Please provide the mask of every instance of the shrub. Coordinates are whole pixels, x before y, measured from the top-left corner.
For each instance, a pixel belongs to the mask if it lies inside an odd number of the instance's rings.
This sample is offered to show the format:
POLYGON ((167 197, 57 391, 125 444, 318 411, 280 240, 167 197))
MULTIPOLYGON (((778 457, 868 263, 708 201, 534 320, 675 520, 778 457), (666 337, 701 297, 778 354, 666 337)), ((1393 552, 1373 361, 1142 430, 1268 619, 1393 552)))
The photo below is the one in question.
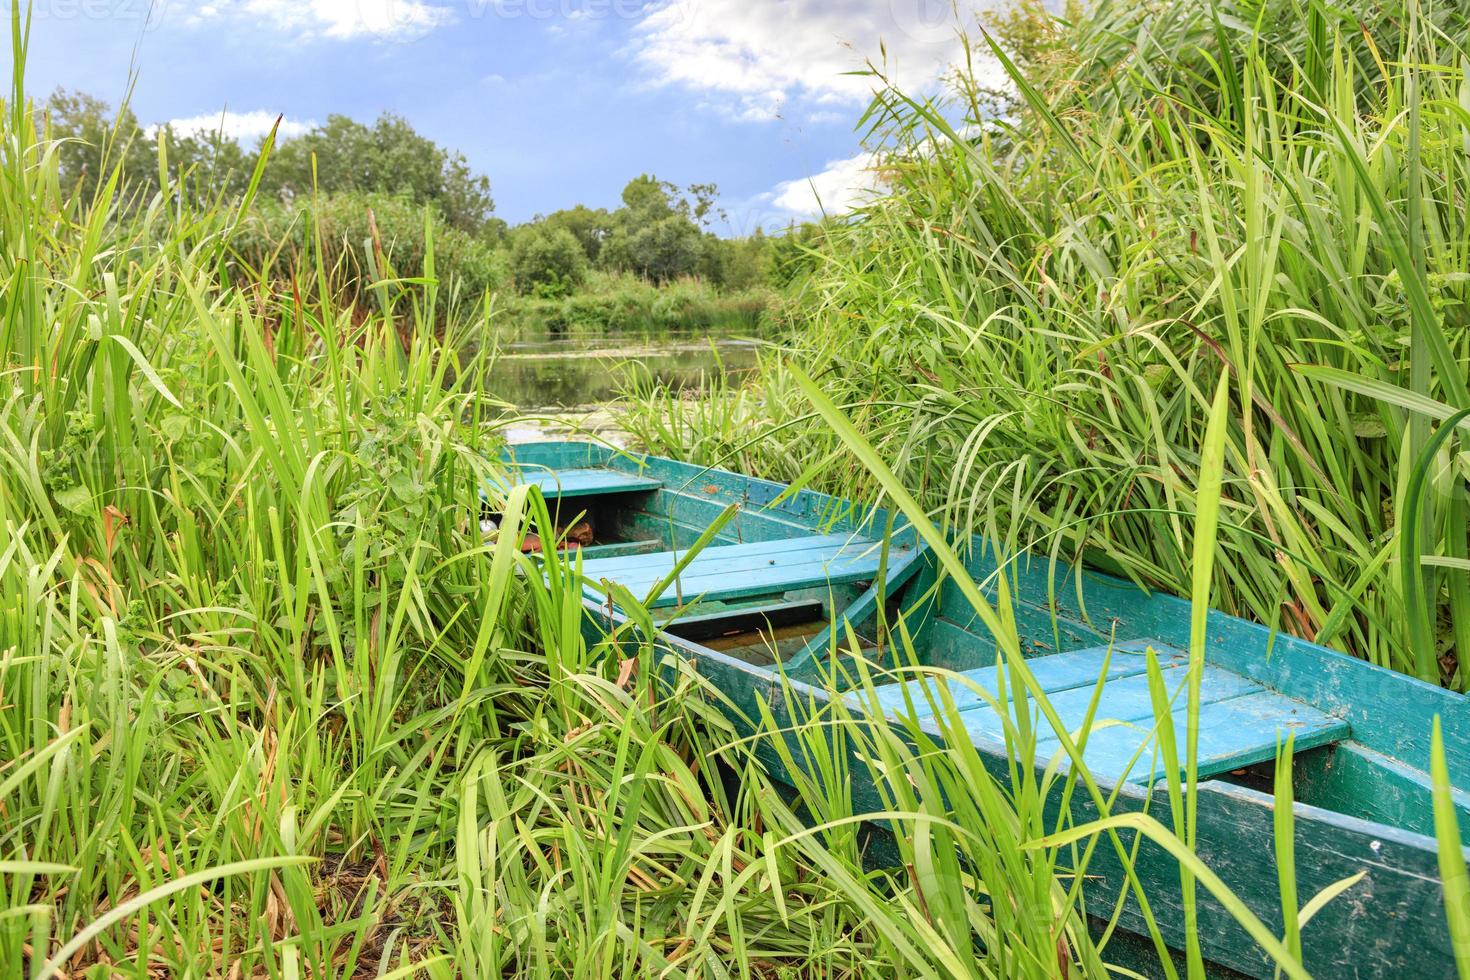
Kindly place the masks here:
POLYGON ((629 273, 593 272, 579 291, 562 297, 524 297, 504 306, 504 330, 522 335, 550 333, 642 333, 647 334, 727 332, 760 332, 766 329, 765 321, 776 305, 774 294, 762 287, 735 291, 721 291, 702 279, 684 278, 661 286, 629 273))
POLYGON ((657 283, 664 283, 682 277, 691 276, 699 270, 704 259, 706 248, 705 236, 695 225, 682 216, 672 216, 657 221, 631 234, 628 239, 627 258, 633 271, 657 283))
POLYGON ((360 301, 375 278, 369 252, 376 253, 378 279, 416 279, 425 275, 426 233, 433 236, 436 276, 442 291, 475 303, 484 293, 504 288, 509 278, 503 257, 488 242, 446 225, 436 210, 415 205, 400 197, 374 193, 346 193, 321 197, 315 202, 265 202, 254 212, 233 240, 240 259, 254 269, 264 268, 271 279, 288 281, 312 251, 318 229, 330 286, 343 300, 360 301))
POLYGON ((564 296, 581 286, 587 276, 588 262, 581 245, 572 233, 563 228, 548 228, 534 225, 525 227, 513 236, 509 265, 520 293, 545 297, 564 296))

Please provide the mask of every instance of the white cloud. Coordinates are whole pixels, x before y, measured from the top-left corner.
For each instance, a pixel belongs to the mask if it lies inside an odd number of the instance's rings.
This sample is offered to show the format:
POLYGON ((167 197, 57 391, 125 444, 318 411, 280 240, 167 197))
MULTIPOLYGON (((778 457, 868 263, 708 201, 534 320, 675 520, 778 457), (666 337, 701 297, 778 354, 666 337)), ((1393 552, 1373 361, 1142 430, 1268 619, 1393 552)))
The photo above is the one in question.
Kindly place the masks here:
POLYGON ((869 201, 880 189, 878 176, 874 169, 876 159, 873 153, 862 152, 853 157, 829 162, 822 171, 805 178, 781 182, 768 195, 773 208, 799 216, 810 217, 842 214, 869 201))
MULTIPOLYGON (((882 174, 878 154, 862 150, 852 157, 829 161, 821 171, 800 179, 784 181, 752 199, 752 204, 777 211, 780 218, 841 215, 888 193, 888 187, 882 174)), ((928 158, 949 142, 948 137, 933 134, 901 148, 905 152, 928 158)), ((978 136, 982 129, 972 123, 957 127, 957 136, 966 139, 978 136)))
POLYGON ((450 7, 424 0, 215 0, 200 6, 190 17, 192 24, 230 14, 307 39, 323 37, 340 40, 368 37, 391 41, 412 41, 454 21, 455 15, 450 7))
POLYGON ((880 62, 886 49, 886 68, 901 85, 924 88, 961 59, 962 46, 957 34, 962 22, 971 27, 982 0, 959 0, 960 18, 949 0, 789 0, 779 3, 755 3, 748 0, 671 0, 649 13, 638 26, 634 55, 660 81, 723 94, 730 114, 747 119, 769 118, 794 98, 816 106, 859 103, 871 94, 875 79, 851 74, 870 60, 880 62))
MULTIPOLYGON (((261 109, 243 113, 228 111, 220 113, 207 113, 170 120, 166 123, 174 132, 183 135, 199 135, 210 136, 221 131, 224 136, 238 142, 251 143, 269 133, 277 118, 276 114, 261 109)), ((287 139, 304 134, 317 124, 313 121, 290 120, 282 118, 277 138, 287 139)), ((157 126, 150 126, 146 131, 150 137, 156 130, 157 126)))

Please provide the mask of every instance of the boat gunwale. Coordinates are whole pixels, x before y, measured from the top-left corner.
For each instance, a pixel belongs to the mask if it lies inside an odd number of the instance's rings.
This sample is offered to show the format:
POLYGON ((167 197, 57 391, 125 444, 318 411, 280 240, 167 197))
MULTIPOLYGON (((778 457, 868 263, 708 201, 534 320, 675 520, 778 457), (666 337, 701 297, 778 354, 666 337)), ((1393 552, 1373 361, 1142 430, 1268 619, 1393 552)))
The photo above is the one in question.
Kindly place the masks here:
MULTIPOLYGON (((1429 716, 1440 714, 1447 765, 1455 788, 1470 793, 1470 697, 1359 659, 1265 625, 1212 609, 1208 619, 1207 661, 1232 670, 1278 693, 1309 703, 1350 723, 1354 740, 1419 772, 1428 772, 1429 716)), ((1092 624, 1114 618, 1128 622, 1132 633, 1187 650, 1191 601, 1162 592, 1145 590, 1127 580, 1084 566, 1075 589, 1050 591, 1050 572, 1033 566, 1053 564, 1050 559, 1024 553, 1007 561, 1016 583, 1013 598, 1064 622, 1075 621, 1097 631, 1092 624), (1062 603, 1066 593, 1080 590, 1085 597, 1086 617, 1062 603), (1133 609, 1115 609, 1116 604, 1132 602, 1133 609)), ((531 443, 514 448, 536 452, 547 446, 577 446, 600 455, 605 465, 634 468, 640 473, 664 468, 687 476, 686 487, 707 476, 744 487, 743 500, 750 502, 749 488, 759 488, 758 497, 770 501, 789 488, 774 482, 729 471, 584 443, 531 443)), ((778 515, 813 521, 812 511, 838 516, 829 530, 864 530, 887 525, 889 511, 802 488, 785 501, 778 515)), ((976 535, 969 542, 972 555, 985 555, 990 543, 976 535)), ((898 525, 898 533, 913 533, 906 523, 898 525)), ((663 492, 683 493, 667 483, 663 492)), ((769 503, 761 503, 761 512, 770 513, 769 503)), ((964 623, 950 619, 958 628, 969 629, 964 623)), ((974 573, 974 557, 967 562, 974 573)))
MULTIPOLYGON (((1324 907, 1304 935, 1311 967, 1332 974, 1368 968, 1370 975, 1389 976, 1409 964, 1448 966, 1454 961, 1444 926, 1437 842, 1433 836, 1293 799, 1299 885, 1315 890, 1362 871, 1371 875, 1356 901, 1341 900, 1324 907), (1370 943, 1372 955, 1364 961, 1354 943, 1370 943)), ((1452 773, 1464 775, 1470 754, 1470 698, 1212 609, 1206 660, 1348 721, 1353 730, 1347 741, 1380 753, 1413 770, 1428 772, 1381 746, 1417 719, 1428 734, 1428 706, 1440 708, 1452 773), (1362 716, 1417 703, 1418 709, 1388 725, 1359 725, 1362 716), (1349 700, 1357 680, 1378 690, 1356 707, 1349 700), (1221 655, 1227 639, 1236 646, 1232 656, 1221 655)), ((1279 918, 1279 893, 1261 883, 1276 880, 1271 848, 1240 850, 1241 834, 1271 835, 1278 801, 1273 795, 1216 776, 1197 783, 1201 847, 1212 867, 1260 915, 1279 918)), ((1110 618, 1114 598, 1132 597, 1136 607, 1122 617, 1135 635, 1186 649, 1189 602, 1084 566, 1076 571, 1086 616, 1063 605, 1066 590, 1048 593, 1048 574, 1033 555, 1013 561, 1018 581, 1012 597, 1053 617, 1090 625, 1110 618)), ((759 697, 788 741, 803 714, 831 703, 834 692, 786 673, 783 664, 762 667, 657 629, 657 642, 689 663, 738 710, 737 728, 750 737, 752 699, 759 697)), ((1200 922, 1212 922, 1206 953, 1210 960, 1259 978, 1272 976, 1272 964, 1214 898, 1204 895, 1200 922)), ((661 469, 687 476, 686 487, 705 474, 720 474, 722 492, 748 503, 752 484, 772 500, 786 487, 725 471, 582 444, 620 466, 661 469)), ((1147 845, 1137 873, 1148 879, 1150 899, 1169 945, 1180 949, 1183 933, 1171 910, 1178 884, 1177 866, 1156 845, 1147 845)), ((1169 812, 1167 789, 1162 783, 1097 780, 1113 812, 1169 812)), ((792 495, 809 523, 813 512, 867 515, 858 527, 887 524, 887 512, 804 489, 792 495)), ((1061 794, 1066 779, 1053 778, 1048 787, 1048 820, 1066 797, 1074 821, 1096 817, 1091 794, 1061 794)), ((969 740, 996 779, 1009 779, 1010 756, 1003 740, 971 736, 969 740)), ((584 596, 584 628, 591 634, 634 622, 624 613, 584 596)), ((1094 854, 1103 894, 1122 885, 1108 848, 1094 854)), ((944 744, 937 720, 912 716, 904 722, 944 744)), ((785 767, 774 748, 758 745, 754 749, 779 780, 785 767)), ((1142 936, 1148 930, 1130 901, 1119 925, 1142 936)), ((985 555, 988 542, 972 537, 972 554, 985 555)), ((1033 770, 1044 778, 1049 760, 1034 759, 1033 770)), ((979 636, 962 622, 953 626, 979 636)), ((977 560, 966 562, 975 576, 977 560)))

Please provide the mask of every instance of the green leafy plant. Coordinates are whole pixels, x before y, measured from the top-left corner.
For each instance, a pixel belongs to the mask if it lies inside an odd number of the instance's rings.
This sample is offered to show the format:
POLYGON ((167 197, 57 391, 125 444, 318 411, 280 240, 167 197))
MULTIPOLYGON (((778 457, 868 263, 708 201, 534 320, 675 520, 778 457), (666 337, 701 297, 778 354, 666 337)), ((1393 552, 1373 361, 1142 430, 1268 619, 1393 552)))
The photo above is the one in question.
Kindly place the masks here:
MULTIPOLYGON (((1464 691, 1470 678, 1459 666, 1470 637, 1465 455, 1441 454, 1432 494, 1410 501, 1407 480, 1429 443, 1431 422, 1464 407, 1470 359, 1464 148, 1469 104, 1463 77, 1464 10, 1452 5, 1333 6, 1314 0, 1201 0, 1168 5, 1099 2, 1037 32, 1033 17, 1000 40, 975 39, 973 61, 999 63, 1010 80, 1009 109, 998 117, 981 73, 958 72, 944 98, 923 100, 872 77, 880 89, 864 121, 888 193, 813 239, 813 269, 790 308, 790 362, 815 378, 941 524, 960 533, 1000 528, 1010 546, 1092 565, 1183 596, 1195 590, 1203 440, 1221 378, 1231 379, 1211 592, 1217 607, 1464 691), (1423 602, 1410 601, 1406 576, 1422 564, 1423 602)), ((789 475, 792 459, 836 459, 833 433, 806 414, 785 362, 773 359, 741 395, 740 457, 755 471, 789 475)), ((726 418, 694 409, 674 426, 665 400, 630 407, 633 430, 662 452, 703 454, 726 418)), ((835 466, 812 475, 813 486, 868 500, 880 491, 868 469, 835 466)))

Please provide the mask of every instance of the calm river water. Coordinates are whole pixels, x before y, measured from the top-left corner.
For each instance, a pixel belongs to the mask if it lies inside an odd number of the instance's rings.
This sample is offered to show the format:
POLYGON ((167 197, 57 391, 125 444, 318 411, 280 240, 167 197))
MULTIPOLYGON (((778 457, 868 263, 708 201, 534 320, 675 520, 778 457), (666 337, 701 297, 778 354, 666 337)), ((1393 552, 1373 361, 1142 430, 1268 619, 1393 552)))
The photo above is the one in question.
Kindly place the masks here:
POLYGON ((513 442, 563 435, 569 429, 583 427, 606 437, 617 437, 613 410, 621 386, 635 371, 674 388, 697 389, 714 376, 742 374, 754 367, 760 342, 746 338, 694 336, 628 337, 599 336, 512 342, 501 347, 488 381, 493 395, 517 407, 521 416, 506 433, 513 442))

